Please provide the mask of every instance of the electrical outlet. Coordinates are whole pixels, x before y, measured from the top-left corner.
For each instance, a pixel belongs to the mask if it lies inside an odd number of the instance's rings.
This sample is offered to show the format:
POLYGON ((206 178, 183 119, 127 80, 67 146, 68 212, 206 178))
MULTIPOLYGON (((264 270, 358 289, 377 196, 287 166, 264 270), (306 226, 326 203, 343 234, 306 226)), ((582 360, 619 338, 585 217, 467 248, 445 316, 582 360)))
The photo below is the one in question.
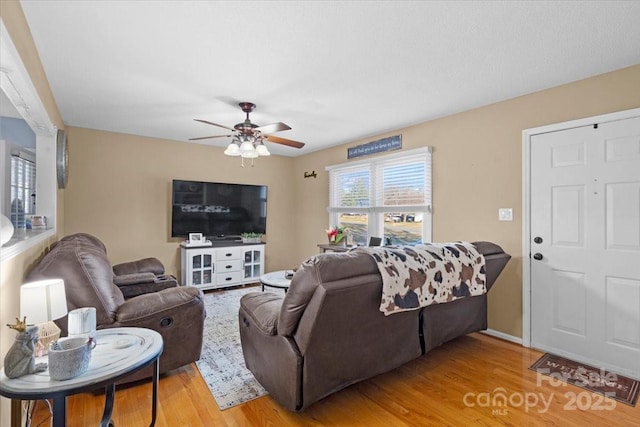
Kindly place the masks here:
POLYGON ((511 208, 500 208, 498 213, 498 217, 499 221, 513 221, 513 209, 511 208))

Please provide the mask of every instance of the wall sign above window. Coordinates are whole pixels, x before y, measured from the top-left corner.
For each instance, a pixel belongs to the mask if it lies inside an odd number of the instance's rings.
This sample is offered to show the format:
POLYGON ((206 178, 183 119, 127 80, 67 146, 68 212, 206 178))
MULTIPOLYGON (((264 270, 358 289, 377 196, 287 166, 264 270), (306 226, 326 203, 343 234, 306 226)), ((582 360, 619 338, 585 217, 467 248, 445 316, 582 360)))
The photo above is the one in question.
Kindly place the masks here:
POLYGON ((402 147, 401 135, 392 136, 353 147, 348 148, 347 153, 347 158, 350 159, 368 155, 383 152, 401 149, 402 147))

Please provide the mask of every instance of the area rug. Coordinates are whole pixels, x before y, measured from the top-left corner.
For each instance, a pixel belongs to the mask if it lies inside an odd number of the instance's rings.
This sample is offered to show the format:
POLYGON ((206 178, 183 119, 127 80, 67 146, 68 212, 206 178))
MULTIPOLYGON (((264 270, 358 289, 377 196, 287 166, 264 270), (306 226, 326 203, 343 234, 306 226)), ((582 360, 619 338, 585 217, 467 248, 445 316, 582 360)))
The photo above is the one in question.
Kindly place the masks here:
POLYGON ((588 365, 548 353, 545 353, 542 357, 535 362, 529 369, 579 387, 611 398, 631 406, 635 406, 637 402, 639 389, 639 382, 630 378, 588 365))
POLYGON ((212 393, 215 400, 221 411, 267 394, 266 390, 259 384, 245 365, 240 340, 238 314, 240 299, 245 293, 260 291, 259 287, 243 288, 206 293, 204 297, 206 316, 204 327, 203 346, 201 357, 196 363, 201 374, 212 393))

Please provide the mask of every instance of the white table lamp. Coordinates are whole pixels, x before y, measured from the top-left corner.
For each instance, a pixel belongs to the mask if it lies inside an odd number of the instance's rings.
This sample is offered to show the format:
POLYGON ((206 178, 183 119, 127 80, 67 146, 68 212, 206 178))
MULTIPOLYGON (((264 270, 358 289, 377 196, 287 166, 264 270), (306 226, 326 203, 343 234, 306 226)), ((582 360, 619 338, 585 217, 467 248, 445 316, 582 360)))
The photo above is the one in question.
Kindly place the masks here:
POLYGON ((65 316, 67 313, 67 305, 64 281, 61 279, 47 279, 23 284, 20 289, 20 310, 21 316, 26 317, 28 324, 37 324, 39 327, 39 335, 43 348, 42 354, 46 354, 49 344, 59 338, 61 330, 52 321, 65 316))

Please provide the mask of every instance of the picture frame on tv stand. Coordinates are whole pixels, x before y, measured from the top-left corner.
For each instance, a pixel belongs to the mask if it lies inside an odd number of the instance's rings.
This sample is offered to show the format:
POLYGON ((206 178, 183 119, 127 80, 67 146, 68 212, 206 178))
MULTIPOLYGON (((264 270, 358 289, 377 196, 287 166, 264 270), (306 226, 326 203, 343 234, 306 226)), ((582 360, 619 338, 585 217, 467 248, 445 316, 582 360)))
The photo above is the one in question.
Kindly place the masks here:
POLYGON ((206 238, 203 233, 188 233, 188 238, 180 243, 180 246, 186 248, 197 247, 201 247, 212 246, 212 242, 206 238))
POLYGON ((189 233, 189 237, 188 242, 191 245, 201 244, 204 243, 203 234, 201 233, 189 233))

